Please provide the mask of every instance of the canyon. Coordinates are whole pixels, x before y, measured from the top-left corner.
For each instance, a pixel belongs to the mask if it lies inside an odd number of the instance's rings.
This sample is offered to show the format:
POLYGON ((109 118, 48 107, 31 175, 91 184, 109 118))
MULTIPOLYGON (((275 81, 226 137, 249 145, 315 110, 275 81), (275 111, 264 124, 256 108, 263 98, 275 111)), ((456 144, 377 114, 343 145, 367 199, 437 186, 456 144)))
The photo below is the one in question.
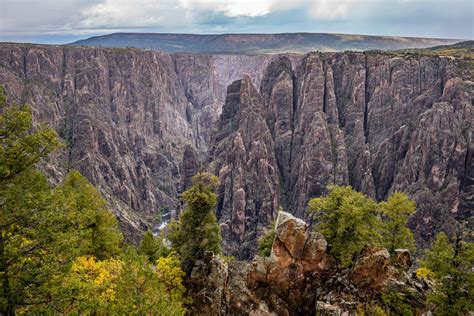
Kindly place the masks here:
POLYGON ((417 213, 409 220, 419 246, 427 246, 437 231, 453 232, 461 221, 468 220, 471 228, 474 208, 473 111, 474 83, 471 69, 461 59, 389 53, 361 52, 262 55, 172 53, 135 49, 35 45, 1 43, 0 48, 0 82, 10 100, 31 105, 36 123, 46 123, 53 127, 64 141, 64 147, 40 166, 53 182, 60 181, 70 169, 77 169, 100 190, 119 221, 127 239, 132 242, 140 240, 142 233, 156 224, 156 216, 162 209, 181 210, 179 194, 189 186, 192 175, 203 169, 219 176, 217 216, 221 225, 224 253, 242 259, 252 258, 255 252, 256 239, 282 209, 310 223, 312 219, 306 212, 307 200, 327 193, 327 185, 349 185, 380 201, 395 191, 405 192, 417 202, 417 213))

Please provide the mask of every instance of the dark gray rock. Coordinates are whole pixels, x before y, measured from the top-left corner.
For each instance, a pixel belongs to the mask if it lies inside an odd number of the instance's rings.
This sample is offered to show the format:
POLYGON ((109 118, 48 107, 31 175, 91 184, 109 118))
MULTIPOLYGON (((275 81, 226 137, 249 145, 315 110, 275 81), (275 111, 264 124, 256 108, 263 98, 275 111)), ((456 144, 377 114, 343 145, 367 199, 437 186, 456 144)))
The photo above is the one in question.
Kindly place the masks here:
POLYGON ((67 145, 65 149, 51 156, 41 167, 53 181, 59 181, 70 167, 78 169, 100 190, 119 219, 128 240, 137 241, 142 230, 152 226, 156 213, 161 207, 180 208, 179 193, 190 185, 190 178, 197 170, 209 169, 220 176, 218 215, 223 232, 225 253, 251 258, 255 250, 256 240, 263 227, 269 225, 280 206, 304 219, 309 198, 325 194, 327 184, 347 184, 377 199, 383 199, 395 191, 404 191, 417 202, 417 213, 410 219, 418 244, 427 245, 439 229, 450 232, 456 229, 459 220, 472 220, 474 207, 473 74, 458 60, 434 57, 401 57, 388 54, 364 53, 333 53, 298 55, 218 55, 172 54, 132 49, 113 49, 11 44, 0 44, 0 81, 11 99, 32 104, 35 122, 46 122, 56 129, 67 145))

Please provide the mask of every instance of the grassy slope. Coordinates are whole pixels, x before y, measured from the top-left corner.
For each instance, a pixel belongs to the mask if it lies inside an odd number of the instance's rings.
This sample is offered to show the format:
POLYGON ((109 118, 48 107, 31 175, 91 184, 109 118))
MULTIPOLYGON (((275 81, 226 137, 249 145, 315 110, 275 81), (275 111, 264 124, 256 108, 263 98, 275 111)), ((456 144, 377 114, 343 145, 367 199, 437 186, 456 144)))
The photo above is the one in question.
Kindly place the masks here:
POLYGON ((398 52, 408 54, 415 54, 435 56, 449 57, 460 58, 470 60, 474 60, 474 41, 464 41, 456 44, 450 45, 445 45, 422 49, 408 49, 396 51, 398 52))

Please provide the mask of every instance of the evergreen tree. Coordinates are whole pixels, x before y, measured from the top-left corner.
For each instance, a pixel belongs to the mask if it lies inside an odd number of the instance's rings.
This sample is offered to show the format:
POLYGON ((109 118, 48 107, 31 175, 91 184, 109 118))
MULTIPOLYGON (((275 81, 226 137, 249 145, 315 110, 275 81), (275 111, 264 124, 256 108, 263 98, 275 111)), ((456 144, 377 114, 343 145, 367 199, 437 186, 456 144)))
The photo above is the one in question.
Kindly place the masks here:
POLYGON ((53 130, 41 125, 33 129, 31 112, 27 106, 20 106, 7 102, 0 88, 0 315, 31 314, 142 314, 181 315, 185 314, 184 303, 184 288, 182 284, 182 273, 177 256, 171 255, 166 258, 158 258, 152 265, 145 256, 140 255, 130 247, 122 248, 122 235, 118 229, 117 220, 107 209, 105 202, 95 188, 76 171, 70 172, 62 183, 55 188, 51 187, 43 174, 36 169, 35 165, 61 144, 53 130))
POLYGON ((106 208, 106 203, 97 190, 77 171, 71 171, 66 177, 63 183, 55 189, 55 199, 59 202, 58 209, 58 214, 62 214, 65 223, 70 223, 74 226, 68 228, 72 231, 69 237, 70 241, 80 253, 79 255, 92 255, 99 259, 105 259, 120 253, 120 246, 123 239, 123 235, 118 228, 117 218, 106 208))
POLYGON ((430 270, 430 274, 434 276, 435 282, 435 291, 429 296, 429 300, 435 307, 435 311, 436 315, 469 315, 474 309, 474 274, 473 270, 474 264, 474 243, 464 240, 463 235, 462 229, 451 241, 445 233, 439 233, 434 241, 431 249, 427 252, 426 257, 422 262, 422 267, 430 270))
POLYGON ((147 231, 144 235, 141 243, 139 249, 139 253, 146 256, 151 263, 153 263, 161 257, 166 257, 169 253, 169 249, 164 245, 163 240, 159 237, 154 236, 151 231, 147 231))
POLYGON ((60 146, 60 142, 55 132, 42 124, 33 129, 31 110, 25 105, 21 106, 14 103, 8 103, 3 93, 3 88, 0 87, 0 280, 1 287, 0 294, 0 314, 9 315, 15 314, 17 306, 31 298, 31 294, 44 273, 36 267, 41 264, 44 257, 49 236, 42 231, 35 229, 39 227, 45 227, 49 217, 47 215, 50 192, 49 187, 44 176, 34 169, 35 165, 43 158, 60 146))
POLYGON ((360 252, 366 244, 376 245, 381 243, 382 222, 378 215, 377 204, 375 201, 361 193, 355 191, 349 186, 329 186, 329 194, 325 197, 312 199, 309 203, 309 210, 317 215, 317 228, 325 237, 328 243, 330 252, 340 261, 343 267, 348 267, 352 261, 353 254, 360 252))
POLYGON ((52 237, 49 235, 51 215, 48 208, 51 198, 51 192, 45 177, 38 172, 32 171, 28 174, 22 173, 10 180, 8 185, 1 190, 0 195, 0 227, 1 231, 0 240, 0 275, 1 279, 0 302, 0 315, 14 315, 18 307, 27 304, 34 304, 40 301, 40 290, 49 277, 50 271, 54 270, 55 262, 54 256, 50 250, 50 241, 52 237))
POLYGON ((185 291, 183 284, 184 273, 181 269, 179 259, 173 253, 165 258, 159 258, 154 264, 154 269, 147 258, 138 254, 132 247, 125 247, 121 259, 123 262, 123 270, 117 284, 116 295, 116 303, 108 312, 113 315, 184 315, 186 311, 183 304, 187 302, 184 295, 185 291))
POLYGON ((13 314, 15 309, 19 312, 38 312, 55 306, 64 299, 62 289, 64 278, 76 258, 82 256, 90 256, 101 259, 107 259, 119 254, 122 235, 118 229, 115 217, 105 209, 104 202, 96 190, 77 172, 70 173, 62 184, 55 189, 51 189, 42 173, 32 171, 31 173, 18 176, 1 194, 3 204, 2 223, 6 221, 7 215, 15 223, 3 230, 3 253, 7 263, 4 275, 4 289, 0 303, 6 314, 13 314))
POLYGON ((258 247, 257 251, 258 255, 265 257, 271 256, 270 255, 272 250, 273 242, 275 238, 275 227, 276 223, 275 221, 268 227, 267 227, 264 233, 258 240, 258 247))
POLYGON ((221 242, 220 229, 214 211, 217 200, 216 194, 214 192, 218 181, 216 177, 208 173, 198 173, 193 178, 193 186, 182 194, 182 198, 188 204, 181 215, 178 223, 171 224, 169 238, 172 243, 172 248, 175 249, 181 258, 184 270, 189 273, 193 266, 196 260, 201 258, 205 251, 211 251, 219 255, 221 251, 220 242, 221 242))
POLYGON ((408 218, 416 212, 416 206, 414 201, 410 200, 406 194, 399 192, 395 192, 385 201, 379 203, 379 207, 384 217, 384 236, 383 245, 388 249, 391 254, 393 254, 395 249, 400 248, 404 248, 412 250, 415 250, 415 244, 412 231, 408 227, 408 218))
POLYGON ((407 226, 408 219, 416 210, 415 203, 408 198, 406 194, 395 192, 385 201, 379 203, 361 193, 355 191, 349 186, 329 186, 329 193, 326 197, 316 198, 309 201, 309 211, 316 213, 317 228, 326 238, 330 251, 341 263, 343 267, 348 267, 351 263, 353 255, 361 251, 365 245, 380 245, 386 247, 392 254, 396 248, 407 248, 412 250, 415 248, 413 234, 407 226))
POLYGON ((59 139, 55 131, 45 125, 39 125, 34 129, 32 125, 32 116, 30 108, 26 105, 18 105, 14 102, 8 103, 1 86, 0 87, 0 189, 4 189, 16 177, 25 172, 31 171, 34 166, 44 157, 61 146, 59 139))

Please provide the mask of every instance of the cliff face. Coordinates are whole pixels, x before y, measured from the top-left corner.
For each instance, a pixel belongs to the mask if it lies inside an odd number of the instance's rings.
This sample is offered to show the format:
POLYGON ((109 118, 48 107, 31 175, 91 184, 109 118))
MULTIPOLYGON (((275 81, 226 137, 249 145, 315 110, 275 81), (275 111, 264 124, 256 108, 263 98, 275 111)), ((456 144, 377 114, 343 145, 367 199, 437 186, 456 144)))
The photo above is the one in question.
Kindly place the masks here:
POLYGON ((265 62, 265 57, 189 55, 173 55, 142 50, 104 49, 2 44, 0 48, 0 84, 5 86, 7 95, 18 102, 31 104, 34 111, 34 117, 37 122, 46 122, 56 129, 67 145, 43 167, 54 181, 61 179, 70 168, 78 169, 102 192, 119 218, 127 237, 136 241, 140 236, 139 232, 152 226, 157 211, 163 207, 178 208, 178 193, 189 183, 189 179, 201 166, 199 162, 207 151, 211 130, 219 115, 225 95, 225 86, 243 75, 239 68, 251 75, 257 83, 261 76, 259 72, 265 62))
POLYGON ((156 213, 161 207, 178 208, 178 193, 190 185, 190 177, 199 169, 209 169, 219 175, 221 181, 217 211, 222 227, 225 251, 244 259, 252 256, 256 238, 261 228, 274 218, 279 207, 304 218, 308 199, 325 193, 327 184, 348 184, 380 200, 397 189, 406 192, 417 201, 418 210, 411 222, 418 241, 423 245, 438 229, 451 230, 457 219, 472 217, 474 207, 473 142, 473 77, 462 77, 457 61, 432 57, 401 58, 384 54, 344 53, 266 56, 170 54, 130 49, 83 48, 3 44, 0 48, 0 84, 4 85, 10 98, 33 105, 35 121, 50 123, 67 143, 65 149, 51 158, 43 167, 53 180, 59 180, 69 168, 79 169, 103 193, 119 218, 128 238, 136 240, 137 232, 151 226, 156 213))
MULTIPOLYGON (((217 164, 212 164, 215 172, 230 178, 232 188, 243 188, 243 193, 225 189, 220 195, 222 202, 217 210, 230 220, 231 227, 239 226, 230 241, 236 241, 232 253, 240 257, 248 247, 242 240, 255 240, 255 220, 272 219, 279 206, 303 218, 308 199, 325 193, 327 184, 348 184, 374 198, 383 199, 395 191, 404 191, 417 201, 418 212, 411 221, 418 242, 423 245, 440 229, 448 231, 453 229, 457 219, 472 216, 472 156, 473 83, 458 77, 455 64, 442 59, 425 58, 409 59, 368 54, 349 53, 323 55, 307 54, 293 71, 289 59, 283 56, 273 60, 265 70, 260 89, 260 96, 247 93, 249 89, 237 91, 229 89, 229 96, 224 109, 231 108, 234 112, 231 119, 223 113, 221 122, 231 121, 234 127, 229 134, 228 124, 219 125, 220 131, 226 131, 224 140, 221 132, 217 134, 216 142, 222 155, 211 156, 217 164), (248 99, 260 100, 252 108, 266 110, 246 116, 248 99), (237 200, 247 211, 241 211, 224 203, 237 200), (262 150, 258 139, 269 133, 272 135, 262 150), (252 159, 258 159, 268 167, 264 169, 255 168, 252 159), (244 224, 240 221, 232 226, 234 216, 247 219, 244 224), (253 146, 235 146, 243 139, 253 146), (227 175, 238 170, 239 176, 227 175), (275 205, 268 211, 269 200, 275 205), (265 190, 268 185, 274 190, 265 190), (231 163, 218 164, 222 161, 231 163)), ((230 184, 220 184, 227 189, 230 184)))

